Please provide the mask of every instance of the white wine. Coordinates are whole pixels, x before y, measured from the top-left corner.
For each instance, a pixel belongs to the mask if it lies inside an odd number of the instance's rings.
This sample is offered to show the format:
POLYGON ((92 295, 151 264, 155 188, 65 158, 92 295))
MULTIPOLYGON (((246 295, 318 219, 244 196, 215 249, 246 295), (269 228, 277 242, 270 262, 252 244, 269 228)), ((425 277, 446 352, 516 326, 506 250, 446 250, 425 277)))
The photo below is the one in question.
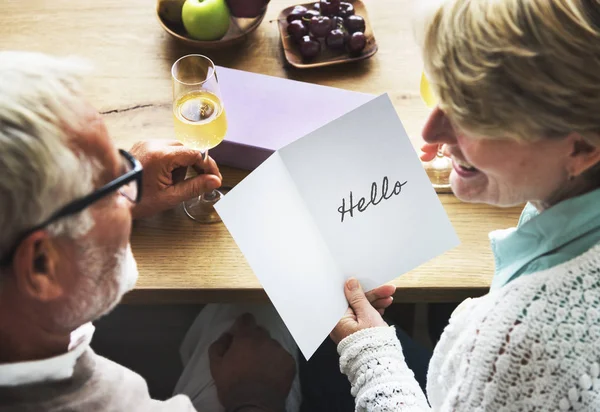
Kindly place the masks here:
POLYGON ((434 93, 428 80, 424 72, 423 72, 421 77, 420 88, 420 92, 422 100, 423 100, 429 109, 434 108, 436 105, 438 100, 434 93))
POLYGON ((174 102, 173 109, 176 138, 185 145, 204 152, 215 147, 223 141, 227 130, 227 122, 224 108, 219 97, 212 93, 204 90, 200 90, 191 92, 182 96, 174 102))

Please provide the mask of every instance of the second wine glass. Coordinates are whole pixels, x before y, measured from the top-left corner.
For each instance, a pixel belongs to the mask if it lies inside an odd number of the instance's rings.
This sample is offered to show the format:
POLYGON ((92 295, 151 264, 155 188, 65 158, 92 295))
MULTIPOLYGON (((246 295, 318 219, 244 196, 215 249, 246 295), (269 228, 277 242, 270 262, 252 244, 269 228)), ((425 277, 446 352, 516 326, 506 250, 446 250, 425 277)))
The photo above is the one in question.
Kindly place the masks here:
MULTIPOLYGON (((173 64, 171 72, 173 88, 173 113, 176 138, 185 145, 201 152, 202 156, 206 159, 209 150, 215 147, 223 141, 227 131, 227 119, 218 81, 215 65, 208 57, 197 54, 183 56, 173 64)), ((201 223, 213 223, 222 221, 214 208, 214 204, 223 196, 219 191, 214 190, 183 203, 184 210, 189 217, 201 223)))
MULTIPOLYGON (((433 187, 437 190, 450 190, 450 185, 449 180, 452 169, 452 164, 450 159, 443 154, 442 145, 439 145, 436 156, 433 160, 424 164, 424 167, 432 183, 433 187)), ((423 101, 429 109, 433 109, 437 104, 437 98, 434 94, 424 72, 422 71, 420 83, 420 93, 423 101)))

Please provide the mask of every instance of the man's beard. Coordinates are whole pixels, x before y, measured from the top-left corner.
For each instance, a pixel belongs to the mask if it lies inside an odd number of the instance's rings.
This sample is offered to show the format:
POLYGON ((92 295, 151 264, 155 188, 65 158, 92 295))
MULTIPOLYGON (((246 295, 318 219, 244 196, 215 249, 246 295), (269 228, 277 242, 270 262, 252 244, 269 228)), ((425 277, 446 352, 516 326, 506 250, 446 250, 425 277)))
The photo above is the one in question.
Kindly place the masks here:
POLYGON ((80 253, 78 257, 78 267, 81 274, 81 279, 75 290, 62 307, 59 313, 54 316, 55 324, 62 329, 73 330, 85 323, 95 320, 111 311, 120 301, 123 295, 132 289, 135 285, 138 275, 137 265, 132 253, 130 245, 112 254, 105 249, 90 243, 79 246, 80 253))

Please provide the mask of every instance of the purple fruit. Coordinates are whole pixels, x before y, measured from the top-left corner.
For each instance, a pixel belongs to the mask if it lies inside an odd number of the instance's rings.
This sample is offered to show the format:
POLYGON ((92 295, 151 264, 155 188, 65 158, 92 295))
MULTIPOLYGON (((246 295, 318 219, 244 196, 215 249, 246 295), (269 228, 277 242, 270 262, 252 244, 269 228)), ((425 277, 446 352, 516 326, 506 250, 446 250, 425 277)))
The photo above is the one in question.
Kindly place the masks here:
POLYGON ((310 33, 314 36, 318 38, 322 38, 326 36, 330 32, 334 26, 333 25, 333 20, 326 16, 321 16, 317 17, 313 17, 310 22, 308 26, 310 33))
POLYGON ((316 2, 313 6, 313 10, 314 9, 320 12, 320 2, 316 2))
POLYGON ((302 37, 299 43, 299 49, 301 54, 304 59, 310 59, 315 57, 319 54, 321 47, 320 42, 316 39, 308 35, 302 37))
POLYGON ((261 0, 226 0, 227 5, 232 15, 236 17, 245 18, 254 18, 259 16, 266 6, 268 2, 261 0))
POLYGON ((336 16, 332 18, 334 24, 334 28, 342 29, 344 26, 344 20, 342 17, 336 16))
POLYGON ((300 20, 295 20, 290 23, 287 28, 288 33, 295 41, 299 41, 301 38, 309 33, 309 31, 305 24, 300 20))
POLYGON ((365 20, 360 16, 355 15, 351 15, 351 16, 346 17, 344 21, 344 24, 349 33, 362 32, 364 33, 365 29, 365 20))
POLYGON ((340 1, 338 0, 337 1, 333 0, 323 0, 321 1, 320 10, 322 14, 322 15, 329 16, 333 16, 337 15, 340 11, 340 1))
POLYGON ((297 20, 301 20, 307 11, 307 8, 303 6, 296 6, 290 13, 287 17, 287 22, 290 23, 293 21, 297 20))
POLYGON ((339 29, 335 29, 330 31, 326 38, 326 44, 329 48, 334 49, 343 49, 345 42, 345 32, 339 29))
POLYGON ((338 15, 344 18, 355 14, 355 10, 353 5, 351 3, 345 2, 341 2, 340 5, 340 9, 338 15))
POLYGON ((302 19, 305 24, 308 24, 313 17, 319 17, 320 15, 320 13, 316 10, 309 10, 303 15, 302 19))
POLYGON ((365 48, 366 44, 366 36, 361 32, 355 32, 347 39, 346 46, 348 50, 351 54, 357 54, 361 52, 365 48))

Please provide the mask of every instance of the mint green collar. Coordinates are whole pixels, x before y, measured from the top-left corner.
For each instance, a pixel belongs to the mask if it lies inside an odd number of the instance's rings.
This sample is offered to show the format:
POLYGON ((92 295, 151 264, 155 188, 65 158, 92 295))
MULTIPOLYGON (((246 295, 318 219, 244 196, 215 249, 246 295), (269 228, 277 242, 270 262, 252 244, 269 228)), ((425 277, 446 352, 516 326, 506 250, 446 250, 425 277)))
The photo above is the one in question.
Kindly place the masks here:
POLYGON ((584 195, 566 200, 540 213, 530 203, 525 207, 516 228, 494 231, 489 234, 496 267, 491 290, 502 286, 520 276, 546 269, 569 260, 583 253, 600 241, 600 188, 584 195))

